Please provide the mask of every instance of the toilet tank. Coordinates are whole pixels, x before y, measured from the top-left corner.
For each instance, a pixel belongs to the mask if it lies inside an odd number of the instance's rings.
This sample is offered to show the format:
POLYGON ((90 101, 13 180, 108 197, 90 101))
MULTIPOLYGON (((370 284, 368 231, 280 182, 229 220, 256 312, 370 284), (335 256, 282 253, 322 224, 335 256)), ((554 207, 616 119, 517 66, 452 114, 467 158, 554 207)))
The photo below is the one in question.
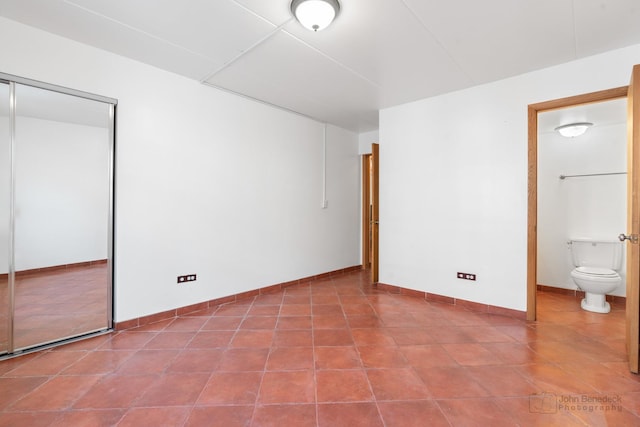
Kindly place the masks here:
POLYGON ((577 238, 570 240, 573 262, 576 267, 584 266, 589 267, 607 268, 613 270, 619 270, 622 262, 622 242, 614 240, 603 240, 584 238, 577 238))

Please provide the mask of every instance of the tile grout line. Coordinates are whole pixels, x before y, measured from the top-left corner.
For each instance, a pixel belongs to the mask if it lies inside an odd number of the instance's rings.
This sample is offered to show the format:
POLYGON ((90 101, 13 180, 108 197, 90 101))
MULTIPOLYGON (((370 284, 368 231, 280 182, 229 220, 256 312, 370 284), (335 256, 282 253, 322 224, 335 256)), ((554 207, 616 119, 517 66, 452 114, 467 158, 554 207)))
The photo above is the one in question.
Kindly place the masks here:
MULTIPOLYGON (((362 358, 362 354, 359 347, 356 342, 353 335, 352 328, 348 325, 350 335, 353 342, 355 348, 359 357, 361 366, 367 381, 372 398, 375 405, 378 416, 383 426, 386 426, 376 395, 370 380, 368 370, 362 358)), ((346 314, 344 310, 344 306, 341 298, 339 297, 341 308, 346 319, 346 314)), ((358 289, 362 294, 362 296, 365 296, 363 289, 361 284, 359 284, 358 289)), ((375 310, 371 307, 378 319, 379 317, 375 310)), ((366 304, 370 304, 369 300, 366 304)))
MULTIPOLYGON (((191 405, 188 405, 189 409, 188 413, 183 423, 183 427, 186 427, 193 413, 197 406, 198 401, 204 392, 212 378, 215 373, 215 370, 212 370, 207 379, 202 389, 198 394, 191 405)), ((202 331, 208 320, 205 320, 200 326, 193 334, 191 338, 183 347, 178 353, 174 359, 165 367, 165 371, 178 357, 186 351, 188 347, 193 341, 198 334, 202 331)), ((189 316, 189 314, 186 314, 182 316, 176 316, 175 320, 176 319, 181 318, 196 318, 199 316, 189 316)), ((209 320, 213 317, 218 310, 219 306, 215 311, 208 316, 206 316, 209 320)), ((174 320, 173 322, 169 323, 168 327, 176 321, 174 320)))

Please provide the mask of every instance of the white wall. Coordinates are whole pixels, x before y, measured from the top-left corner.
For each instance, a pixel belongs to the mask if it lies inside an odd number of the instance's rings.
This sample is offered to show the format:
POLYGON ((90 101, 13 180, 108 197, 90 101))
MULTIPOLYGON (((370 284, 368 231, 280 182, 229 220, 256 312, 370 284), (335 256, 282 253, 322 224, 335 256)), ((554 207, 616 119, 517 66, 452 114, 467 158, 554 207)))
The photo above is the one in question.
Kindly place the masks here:
MULTIPOLYGON (((27 117, 22 114, 24 105, 33 100, 22 97, 24 87, 19 87, 17 92, 16 143, 15 161, 16 165, 15 226, 15 267, 17 271, 106 259, 108 250, 109 184, 109 132, 106 128, 27 117)), ((3 110, 0 114, 0 201, 0 275, 8 272, 9 227, 10 173, 11 158, 9 120, 7 112, 3 110)), ((8 106, 8 90, 3 98, 8 106)))
MULTIPOLYGON (((539 133, 538 140, 538 261, 537 278, 538 284, 568 289, 578 289, 570 275, 573 265, 568 239, 584 237, 598 239, 613 240, 627 228, 626 219, 627 208, 626 175, 618 175, 559 179, 560 175, 592 174, 607 172, 623 172, 627 170, 626 156, 627 144, 626 123, 606 126, 595 126, 582 136, 570 139, 565 138, 556 133, 539 133)), ((624 296, 626 292, 625 285, 625 263, 619 271, 624 281, 610 294, 624 296)))
POLYGON ((359 176, 358 135, 329 125, 327 133, 327 185, 328 209, 321 209, 323 181, 323 124, 201 85, 197 82, 83 45, 4 19, 0 19, 0 37, 13 42, 4 49, 0 61, 0 71, 100 94, 118 99, 116 192, 115 320, 122 321, 174 308, 359 264, 359 176), (193 273, 199 275, 196 282, 177 285, 175 276, 193 273))
MULTIPOLYGON (((10 191, 10 174, 8 173, 0 173, 0 274, 7 274, 9 265, 9 231, 10 213, 9 209, 10 191)), ((0 171, 8 171, 11 164, 10 144, 4 143, 0 143, 0 171)), ((0 113, 0 141, 10 141, 9 124, 9 117, 0 113)), ((0 84, 0 102, 8 104, 9 96, 9 88, 7 84, 0 84)))
POLYGON ((15 263, 16 271, 105 259, 107 258, 109 189, 108 168, 109 150, 108 129, 25 117, 17 117, 16 124, 15 263))
POLYGON ((527 105, 533 103, 627 85, 633 63, 640 62, 640 45, 577 61, 457 92, 383 110, 380 115, 380 282, 522 311, 526 310, 527 180, 527 105), (458 271, 478 274, 476 282, 456 279, 458 271))
POLYGON ((371 147, 372 143, 379 143, 379 131, 375 130, 377 131, 372 131, 359 134, 359 154, 370 154, 372 149, 371 147))

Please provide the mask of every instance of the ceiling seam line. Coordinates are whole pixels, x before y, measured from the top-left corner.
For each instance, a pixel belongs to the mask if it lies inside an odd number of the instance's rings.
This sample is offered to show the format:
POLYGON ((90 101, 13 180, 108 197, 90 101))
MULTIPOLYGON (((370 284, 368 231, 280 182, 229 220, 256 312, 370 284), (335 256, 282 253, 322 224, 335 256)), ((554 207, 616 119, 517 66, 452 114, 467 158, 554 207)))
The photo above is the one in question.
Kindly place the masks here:
POLYGON ((275 24, 268 19, 241 3, 236 0, 230 0, 232 3, 258 18, 274 26, 276 26, 276 24, 275 24))
POLYGON ((206 81, 203 81, 202 84, 209 87, 241 97, 247 99, 287 112, 309 119, 322 124, 327 123, 327 122, 306 114, 263 100, 223 87, 216 85, 206 81))
POLYGON ((262 44, 271 38, 282 29, 285 25, 289 23, 294 18, 289 18, 289 19, 275 28, 270 31, 267 35, 260 39, 248 48, 242 51, 237 55, 233 58, 222 65, 210 73, 200 80, 201 83, 203 83, 210 79, 231 65, 244 56, 249 53, 262 44))
POLYGON ((371 85, 379 89, 380 85, 373 81, 334 58, 308 43, 291 33, 283 29, 282 32, 288 35, 304 45, 309 48, 313 50, 332 62, 339 66, 348 71, 357 77, 365 81, 371 85))
POLYGON ((457 67, 473 84, 478 84, 466 71, 462 66, 454 57, 439 39, 429 28, 425 23, 414 10, 412 7, 407 4, 406 0, 400 0, 403 4, 420 24, 424 29, 433 39, 437 44, 453 62, 457 67))
POLYGON ((578 59, 578 46, 577 48, 578 41, 576 29, 576 23, 575 4, 575 0, 573 0, 571 3, 572 22, 573 36, 574 59, 578 59))
MULTIPOLYGON (((356 133, 361 133, 361 130, 356 130, 339 125, 298 111, 279 105, 257 98, 220 86, 204 81, 202 84, 211 88, 219 90, 223 92, 238 96, 264 105, 272 107, 281 111, 287 112, 316 122, 322 124, 329 124, 348 131, 356 133)), ((363 118, 369 125, 376 125, 365 118, 363 118)))
POLYGON ((184 51, 190 54, 195 55, 208 61, 213 63, 213 60, 207 56, 201 53, 193 51, 185 47, 140 29, 108 16, 80 5, 70 0, 63 0, 63 2, 86 12, 117 24, 138 33, 142 34, 169 45, 184 51))

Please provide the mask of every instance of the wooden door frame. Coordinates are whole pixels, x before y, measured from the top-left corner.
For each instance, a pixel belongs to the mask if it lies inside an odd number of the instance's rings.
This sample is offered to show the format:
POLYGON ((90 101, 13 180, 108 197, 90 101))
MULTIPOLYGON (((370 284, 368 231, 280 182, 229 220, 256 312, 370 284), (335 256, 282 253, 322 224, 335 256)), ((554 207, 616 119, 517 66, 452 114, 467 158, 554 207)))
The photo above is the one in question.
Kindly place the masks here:
POLYGON ((537 261, 537 215, 538 191, 537 186, 538 154, 538 113, 558 109, 580 105, 613 100, 627 97, 628 86, 616 88, 533 104, 528 105, 528 216, 527 239, 527 320, 536 321, 537 261))
POLYGON ((370 208, 371 202, 370 194, 371 190, 371 154, 364 154, 362 157, 362 269, 369 269, 371 261, 370 253, 371 237, 370 238, 371 228, 370 208))
POLYGON ((371 207, 371 231, 372 246, 371 253, 371 277, 372 283, 377 284, 379 280, 379 162, 380 156, 378 143, 373 143, 372 145, 371 164, 371 207))
POLYGON ((371 272, 371 282, 375 284, 378 282, 379 255, 379 232, 378 234, 379 211, 379 143, 372 143, 372 153, 362 155, 362 269, 370 268, 371 272))

